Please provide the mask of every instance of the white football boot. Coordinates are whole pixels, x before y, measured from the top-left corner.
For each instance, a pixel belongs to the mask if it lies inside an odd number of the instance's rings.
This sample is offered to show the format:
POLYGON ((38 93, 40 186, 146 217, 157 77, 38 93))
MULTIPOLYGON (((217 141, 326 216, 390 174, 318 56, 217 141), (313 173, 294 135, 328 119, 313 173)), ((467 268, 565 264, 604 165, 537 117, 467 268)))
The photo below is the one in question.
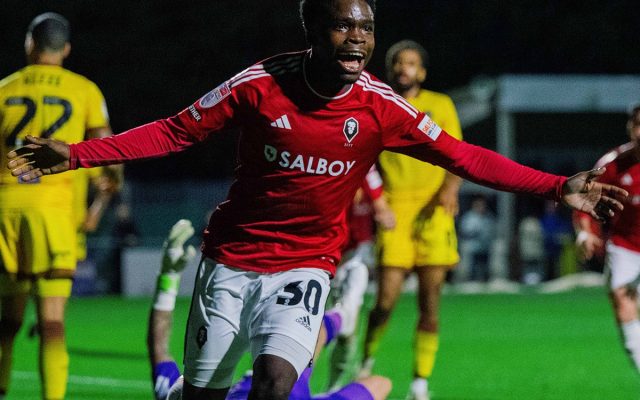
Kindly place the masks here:
POLYGON ((181 400, 182 398, 182 394, 184 383, 184 377, 181 375, 178 379, 172 386, 169 390, 169 392, 166 399, 169 400, 181 400))
POLYGON ((369 357, 364 360, 357 375, 356 374, 357 379, 362 379, 370 377, 372 374, 373 369, 375 362, 375 358, 371 357, 369 357))
POLYGON ((357 339, 355 335, 365 292, 368 285, 368 267, 362 262, 360 257, 354 257, 338 267, 335 280, 336 303, 332 309, 340 314, 342 321, 341 328, 337 335, 335 346, 331 355, 331 359, 329 375, 329 385, 331 389, 336 389, 351 381, 355 373, 353 361, 357 352, 357 339))
POLYGON ((406 400, 428 400, 430 399, 428 387, 428 381, 424 378, 415 378, 412 382, 406 400))
POLYGON ((359 313, 368 284, 368 268, 359 258, 355 258, 339 266, 337 270, 336 277, 339 283, 340 296, 335 304, 334 309, 339 312, 342 318, 342 325, 338 336, 347 337, 353 335, 355 331, 359 317, 359 313))

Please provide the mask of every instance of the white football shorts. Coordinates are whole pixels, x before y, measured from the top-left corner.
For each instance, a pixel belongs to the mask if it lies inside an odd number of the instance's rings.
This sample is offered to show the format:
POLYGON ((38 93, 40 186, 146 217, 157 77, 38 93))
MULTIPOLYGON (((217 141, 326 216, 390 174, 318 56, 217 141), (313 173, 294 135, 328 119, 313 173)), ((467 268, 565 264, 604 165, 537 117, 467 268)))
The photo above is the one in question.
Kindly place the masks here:
POLYGON ((608 242, 606 248, 605 269, 610 288, 615 289, 628 285, 636 287, 640 284, 640 253, 618 246, 608 242))
POLYGON ((283 358, 295 368, 299 376, 312 359, 325 309, 325 304, 330 287, 328 272, 312 268, 304 268, 268 274, 237 269, 203 257, 198 269, 185 338, 184 373, 186 381, 197 387, 220 389, 230 387, 236 365, 245 351, 250 350, 254 361, 260 354, 270 354, 283 358))

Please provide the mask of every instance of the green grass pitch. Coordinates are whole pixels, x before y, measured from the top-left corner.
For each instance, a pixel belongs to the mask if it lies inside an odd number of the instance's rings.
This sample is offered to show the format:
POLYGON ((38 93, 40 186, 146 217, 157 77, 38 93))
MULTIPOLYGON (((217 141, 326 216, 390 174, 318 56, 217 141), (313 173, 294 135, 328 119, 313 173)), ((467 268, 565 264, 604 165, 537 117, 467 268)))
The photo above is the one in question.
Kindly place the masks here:
MULTIPOLYGON (((564 293, 545 295, 525 291, 519 294, 483 294, 467 295, 448 293, 443 298, 441 309, 441 343, 435 370, 430 382, 433 400, 494 399, 558 400, 577 399, 640 399, 640 378, 632 367, 620 343, 604 289, 584 288, 564 293)), ((70 355, 70 375, 67 398, 73 400, 125 399, 129 400, 152 399, 146 355, 145 332, 150 299, 124 299, 112 298, 71 298, 67 318, 67 339, 70 355)), ((403 399, 411 379, 412 363, 412 344, 416 310, 414 295, 405 293, 401 298, 381 347, 374 373, 385 375, 392 379, 394 386, 390 399, 403 399)), ((6 400, 39 399, 40 388, 37 371, 37 339, 28 338, 24 327, 16 342, 11 390, 6 400)), ((178 299, 171 348, 179 360, 182 353, 182 338, 189 299, 178 299)), ((326 380, 327 362, 324 356, 317 363, 312 385, 315 391, 323 391, 326 380)), ((32 307, 25 326, 34 320, 32 307)), ((239 369, 249 367, 246 358, 239 369)))

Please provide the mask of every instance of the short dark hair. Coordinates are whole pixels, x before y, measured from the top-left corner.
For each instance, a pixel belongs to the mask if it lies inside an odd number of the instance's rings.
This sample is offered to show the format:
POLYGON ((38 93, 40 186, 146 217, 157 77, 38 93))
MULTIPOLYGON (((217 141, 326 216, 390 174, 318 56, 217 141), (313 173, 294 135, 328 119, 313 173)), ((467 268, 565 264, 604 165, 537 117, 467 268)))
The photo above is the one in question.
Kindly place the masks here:
POLYGON ((59 14, 51 12, 47 12, 36 16, 29 25, 27 33, 31 35, 35 48, 39 50, 61 51, 69 41, 70 33, 69 24, 66 18, 59 14))
MULTIPOLYGON (((317 18, 321 16, 326 15, 326 11, 335 0, 300 0, 299 9, 302 24, 309 42, 309 28, 317 22, 317 18)), ((375 15, 376 9, 376 0, 365 0, 375 15)))
POLYGON ((428 53, 424 47, 415 41, 411 40, 403 40, 394 44, 387 50, 385 58, 385 66, 387 71, 391 70, 393 66, 397 59, 399 53, 405 50, 412 50, 417 52, 421 58, 423 67, 427 68, 429 63, 429 57, 428 53))

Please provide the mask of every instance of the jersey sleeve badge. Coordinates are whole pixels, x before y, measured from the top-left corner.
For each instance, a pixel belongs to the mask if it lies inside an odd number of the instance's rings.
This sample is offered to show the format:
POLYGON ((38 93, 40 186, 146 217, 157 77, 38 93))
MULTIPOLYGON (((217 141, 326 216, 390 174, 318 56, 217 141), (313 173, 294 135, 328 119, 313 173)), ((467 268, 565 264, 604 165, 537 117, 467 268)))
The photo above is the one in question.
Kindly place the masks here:
POLYGON ((230 94, 231 90, 227 82, 225 82, 220 85, 205 95, 201 98, 199 103, 200 107, 205 108, 210 108, 216 105, 230 94))
POLYGON ((430 138, 435 141, 439 136, 442 130, 428 115, 424 115, 423 119, 418 125, 418 129, 428 136, 430 138))

